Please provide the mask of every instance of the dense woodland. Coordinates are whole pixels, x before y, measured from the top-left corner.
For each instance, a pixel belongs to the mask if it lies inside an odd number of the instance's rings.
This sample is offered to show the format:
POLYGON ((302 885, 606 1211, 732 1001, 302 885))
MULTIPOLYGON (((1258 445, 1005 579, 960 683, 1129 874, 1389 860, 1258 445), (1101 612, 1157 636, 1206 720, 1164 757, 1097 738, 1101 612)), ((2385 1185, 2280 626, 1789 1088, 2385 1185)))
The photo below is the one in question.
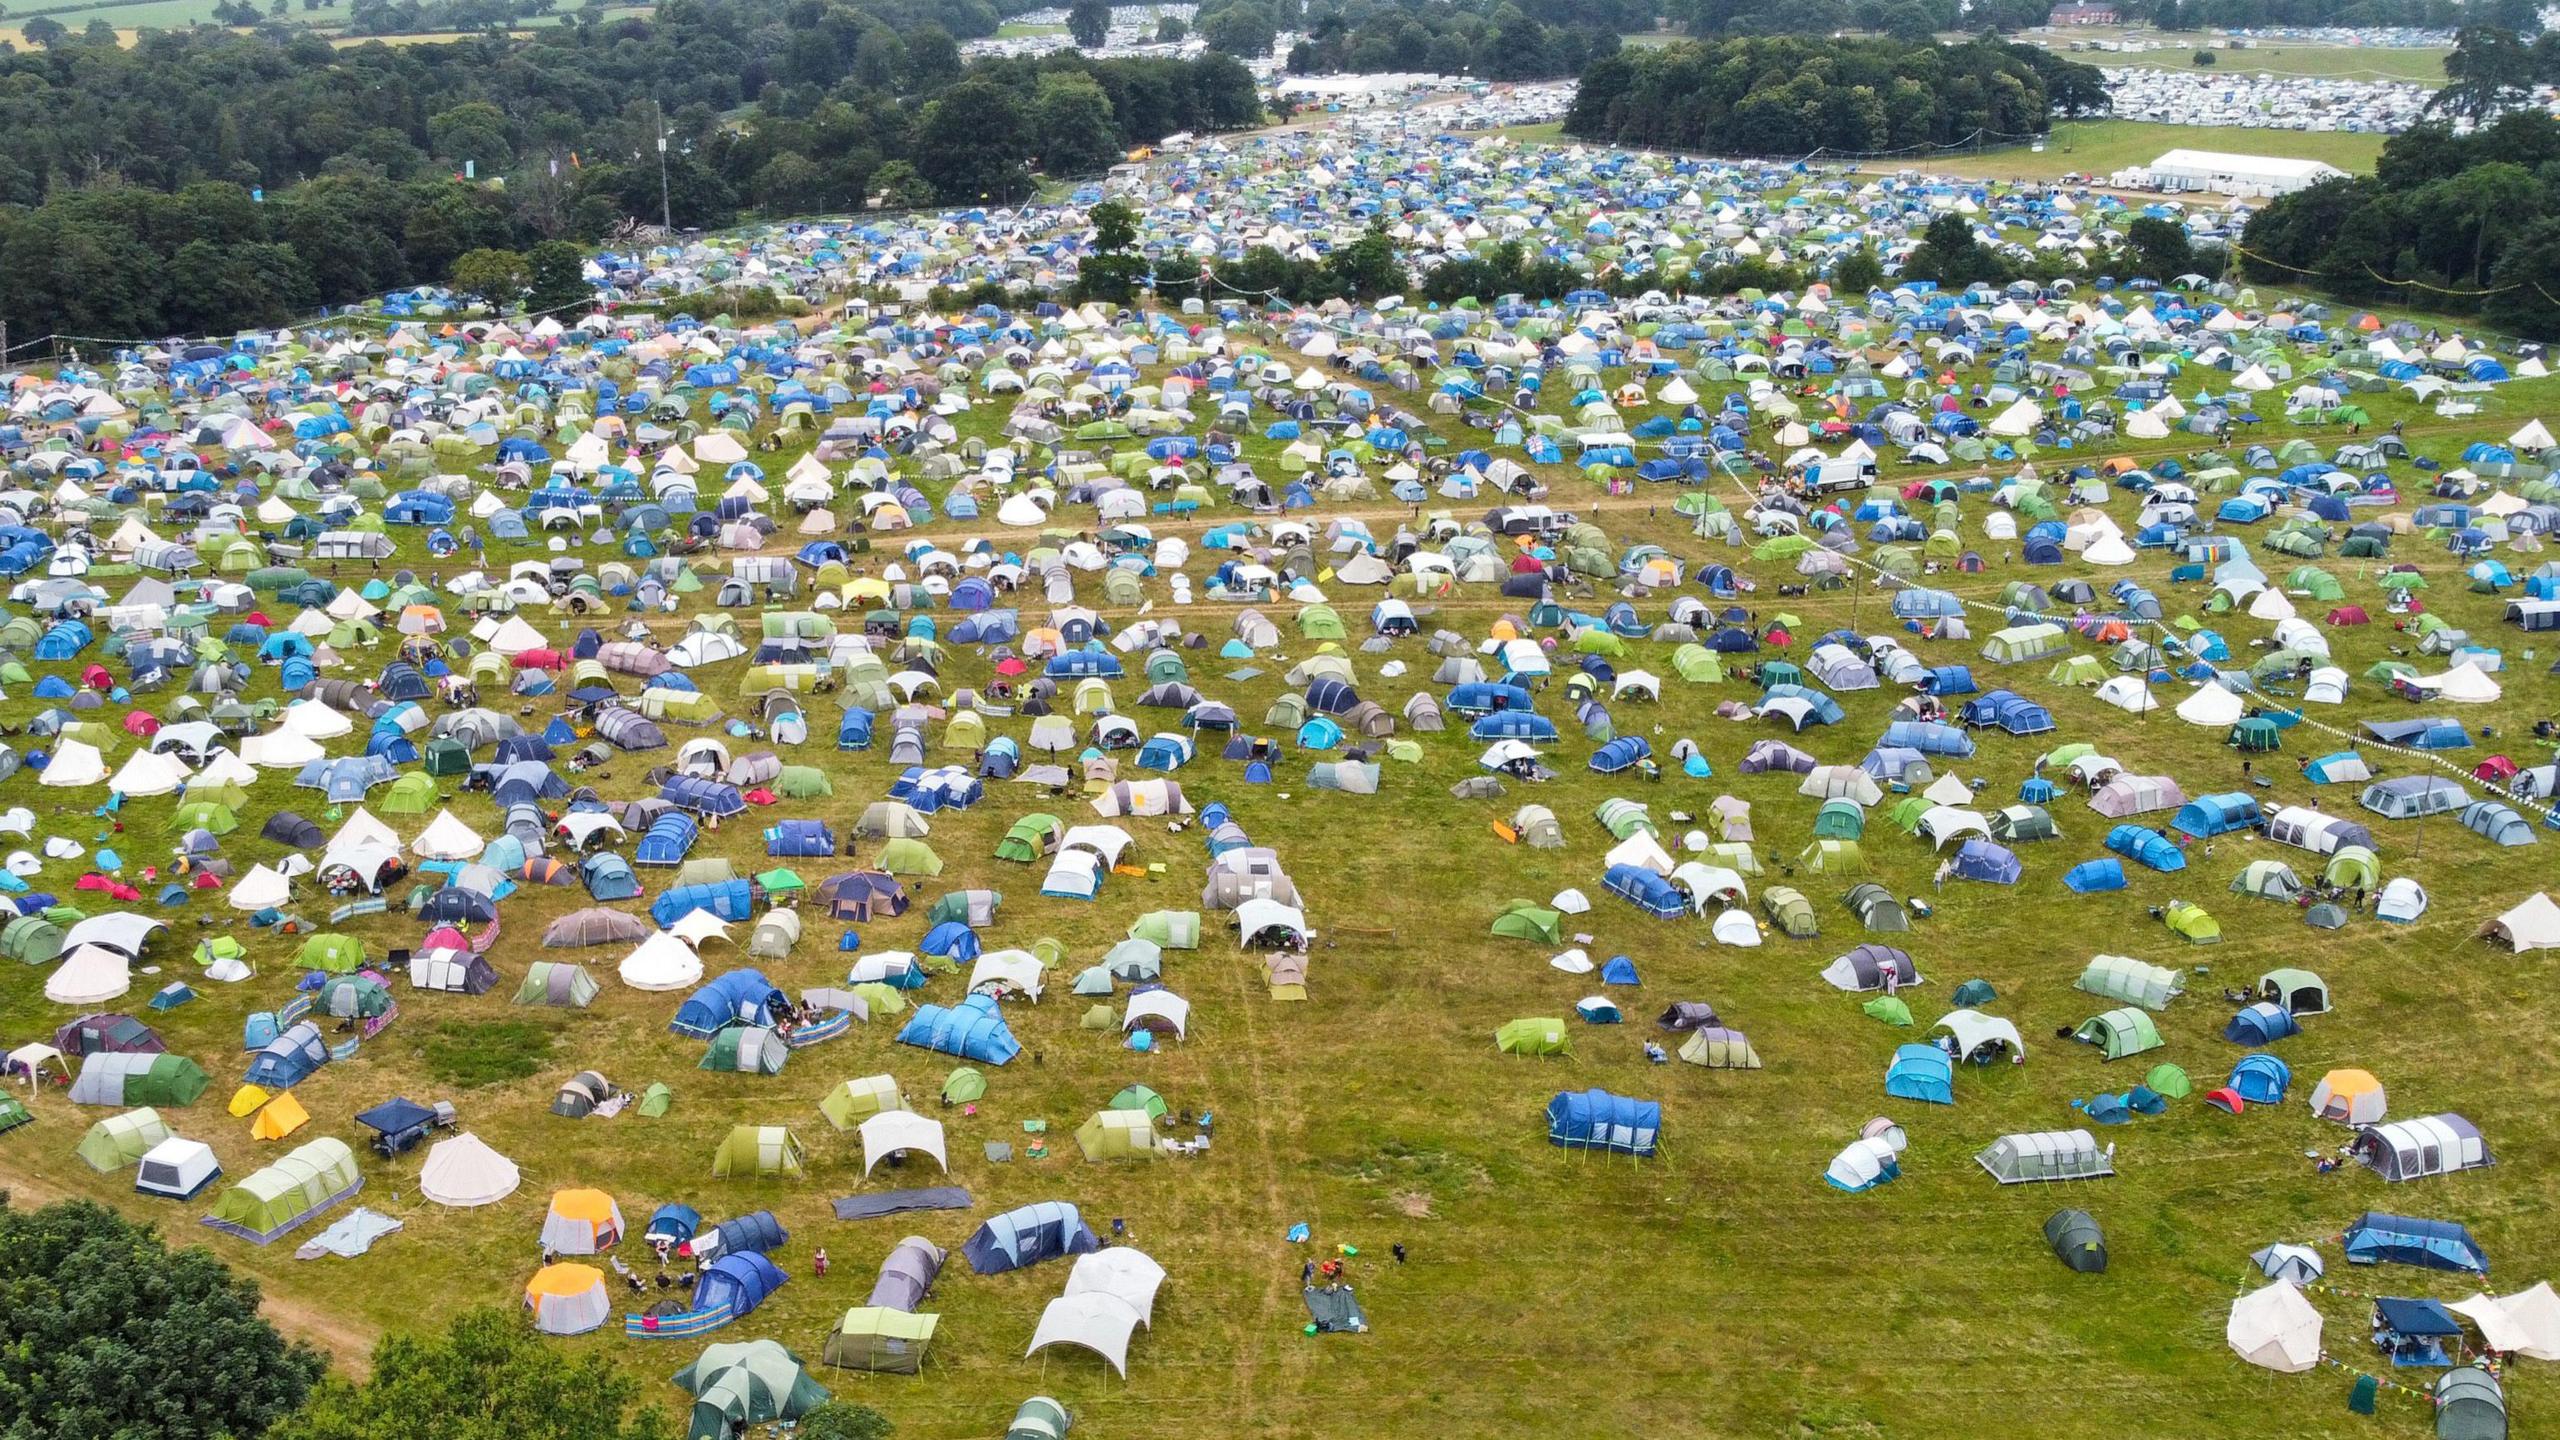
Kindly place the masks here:
POLYGON ((1309 12, 1303 37, 1287 54, 1288 69, 1297 73, 1369 73, 1424 71, 1497 80, 1545 79, 1578 75, 1589 61, 1618 51, 1620 33, 1653 28, 1650 6, 1628 0, 1554 0, 1525 7, 1511 0, 1490 3, 1417 4, 1353 0, 1309 12))
MULTIPOLYGON (((1824 34, 1850 27, 1906 39, 1922 39, 1934 33, 2020 30, 2043 25, 2052 5, 2048 0, 1765 0, 1666 0, 1666 16, 1697 35, 1824 34)), ((2533 0, 2248 0, 2119 0, 2118 9, 2128 22, 2149 23, 2163 29, 2250 28, 2277 26, 2399 26, 2450 30, 2468 23, 2495 23, 2514 29, 2532 29, 2533 0)))
POLYGON ((2331 181, 2273 201, 2252 217, 2242 237, 2246 274, 2267 282, 2314 288, 2353 300, 2400 302, 2433 312, 2480 315, 2501 333, 2560 335, 2560 122, 2537 110, 2507 114, 2466 138, 2440 126, 2421 127, 2386 143, 2376 175, 2331 181))
POLYGON ((0 57, 0 314, 20 338, 55 333, 120 338, 226 331, 453 275, 457 264, 512 299, 539 243, 596 241, 630 220, 718 228, 750 214, 842 212, 865 205, 1020 200, 1036 176, 1095 175, 1136 143, 1253 123, 1262 113, 1251 77, 1235 59, 1088 58, 1074 53, 962 65, 952 27, 993 28, 985 0, 864 0, 864 9, 824 0, 671 0, 652 18, 548 27, 532 38, 336 50, 320 39, 207 32, 147 34, 130 50, 71 37, 39 52, 0 57), (669 138, 663 210, 655 140, 662 123, 669 138))
POLYGON ((2034 48, 1985 42, 1948 46, 1882 40, 1836 41, 1780 36, 1624 50, 1588 65, 1564 128, 1569 135, 1594 141, 1745 156, 1799 157, 1821 149, 1850 154, 1883 153, 2045 133, 2055 116, 2102 112, 2108 104, 2099 72, 2034 48))

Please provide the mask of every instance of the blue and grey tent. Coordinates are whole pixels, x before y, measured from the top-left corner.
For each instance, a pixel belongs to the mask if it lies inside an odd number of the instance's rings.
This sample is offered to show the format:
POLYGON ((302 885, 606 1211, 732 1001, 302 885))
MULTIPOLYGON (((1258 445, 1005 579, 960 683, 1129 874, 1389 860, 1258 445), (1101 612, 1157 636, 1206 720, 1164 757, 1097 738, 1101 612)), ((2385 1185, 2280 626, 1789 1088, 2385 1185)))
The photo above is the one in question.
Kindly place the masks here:
POLYGON ((262 1048, 248 1067, 246 1083, 259 1086, 271 1092, 289 1088, 299 1083, 330 1060, 329 1050, 319 1028, 308 1020, 293 1025, 262 1048))
POLYGON ((2275 1055, 2254 1051, 2235 1064, 2228 1085, 2246 1101, 2253 1104, 2280 1104, 2289 1089, 2291 1074, 2289 1065, 2275 1055))
POLYGON ((2260 1046, 2299 1033, 2301 1028, 2290 1010, 2283 1005, 2261 1001, 2240 1010, 2226 1023, 2223 1033, 2226 1040, 2249 1046, 2260 1046))
POLYGON ((747 880, 728 881, 676 887, 662 894, 651 906, 650 915, 661 926, 671 925, 694 910, 707 910, 723 920, 742 921, 751 918, 754 908, 752 888, 747 880))
POLYGON ((1887 1071, 1885 1089, 1889 1096, 1945 1105, 1953 1105, 1953 1066, 1945 1051, 1932 1044, 1906 1043, 1898 1047, 1887 1071))
POLYGON ((2104 841, 2107 849, 2156 871, 2167 873, 2186 869, 2186 857, 2176 844, 2157 832, 2141 826, 2127 823, 2114 826, 2104 841))
POLYGON ((976 1274, 999 1275, 1048 1260, 1101 1250, 1101 1243, 1072 1203, 1044 1200, 990 1218, 963 1244, 963 1254, 976 1274))
POLYGON ((730 1025, 767 1026, 773 1023, 776 1007, 788 998, 757 969, 740 969, 721 974, 682 1003, 669 1026, 673 1032, 702 1039, 730 1025))
POLYGON ((2486 1274, 2490 1266, 2486 1255, 2466 1227, 2457 1223, 2416 1218, 2368 1211, 2349 1225, 2342 1238, 2347 1257, 2352 1263, 2373 1264, 2387 1261, 2429 1269, 2486 1274))
POLYGON ((1640 866, 1629 864, 1611 865, 1604 874, 1603 885, 1607 891, 1658 919, 1675 919, 1686 913, 1687 903, 1685 894, 1663 877, 1640 866))
POLYGON ((2084 861, 2072 867, 2064 877, 2064 884, 2075 893, 2105 893, 2126 889, 2127 881, 2121 862, 2113 856, 2084 861))
POLYGON ((1595 1088, 1584 1092, 1558 1092, 1546 1107, 1550 1143, 1567 1148, 1595 1149, 1648 1157, 1657 1150, 1661 1116, 1658 1102, 1638 1100, 1595 1088))
POLYGON ((2189 801, 2176 812, 2171 822, 2173 828, 2187 835, 2201 839, 2255 827, 2261 821, 2261 809, 2253 797, 2234 791, 2201 796, 2189 801))

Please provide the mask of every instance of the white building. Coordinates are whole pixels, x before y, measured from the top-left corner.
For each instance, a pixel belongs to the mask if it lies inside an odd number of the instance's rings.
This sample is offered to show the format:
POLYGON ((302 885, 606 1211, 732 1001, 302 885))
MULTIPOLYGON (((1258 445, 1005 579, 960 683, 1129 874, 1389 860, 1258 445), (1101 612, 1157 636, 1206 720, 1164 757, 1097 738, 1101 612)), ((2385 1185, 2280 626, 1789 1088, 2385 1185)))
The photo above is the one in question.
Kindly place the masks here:
POLYGON ((2203 192, 2239 196, 2274 196, 2301 190, 2328 179, 2342 177, 2347 173, 2325 162, 2187 149, 2169 150, 2148 165, 2128 170, 2115 177, 2133 187, 2180 192, 2203 192))

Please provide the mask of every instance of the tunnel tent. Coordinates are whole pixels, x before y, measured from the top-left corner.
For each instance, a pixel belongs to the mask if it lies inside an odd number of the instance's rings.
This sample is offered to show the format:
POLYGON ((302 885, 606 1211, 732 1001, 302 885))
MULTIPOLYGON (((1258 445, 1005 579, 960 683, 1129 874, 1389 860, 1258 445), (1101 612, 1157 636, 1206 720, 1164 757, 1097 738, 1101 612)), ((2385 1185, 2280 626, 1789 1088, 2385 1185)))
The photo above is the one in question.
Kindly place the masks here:
POLYGON ((2478 1364, 2452 1368, 2437 1378, 2430 1393, 2435 1407, 2435 1434, 2438 1440, 2508 1440, 2510 1422, 2506 1399, 2498 1376, 2478 1364))
POLYGON ((172 1137, 172 1132, 155 1108, 142 1107, 93 1122, 74 1152, 95 1170, 108 1173, 137 1163, 152 1149, 172 1137))
POLYGON ((2086 1211, 2063 1208, 2047 1218, 2043 1226, 2044 1238, 2055 1255, 2069 1268, 2079 1273, 2104 1273, 2107 1267, 2108 1255, 2102 1229, 2086 1211))
POLYGON ((2110 1145, 2102 1148, 2089 1130, 2076 1129, 2065 1131, 2014 1133, 2000 1137, 1976 1155, 1977 1162, 2002 1185, 2095 1179, 2114 1175, 2110 1145))
POLYGON ((261 1245, 270 1243, 362 1189, 364 1182, 351 1149, 340 1139, 325 1137, 309 1142, 227 1188, 203 1223, 261 1245))
POLYGON ((938 1325, 939 1315, 916 1313, 879 1304, 850 1307, 823 1343, 821 1361, 829 1366, 889 1374, 919 1374, 938 1325))
POLYGON ((1495 1038, 1499 1053, 1529 1056, 1571 1056, 1572 1050, 1565 1020, 1554 1018, 1519 1018, 1505 1023, 1497 1029, 1495 1038))
POLYGON ((768 1175, 800 1176, 805 1171, 806 1149, 786 1126, 733 1125, 714 1153, 712 1173, 716 1179, 768 1175))
POLYGON ((1581 1092, 1558 1092, 1546 1107, 1549 1143, 1571 1149, 1591 1149, 1648 1157, 1657 1151, 1661 1123, 1659 1104, 1618 1095, 1596 1088, 1581 1092))
POLYGON ((2170 1000, 2183 993, 2184 978, 2181 972, 2119 955, 2099 954, 2089 962, 2076 983, 2076 988, 2095 995, 2152 1010, 2163 1010, 2170 1000))
POLYGON ((2073 1032, 2073 1039, 2099 1047, 2107 1061, 2123 1058, 2161 1047, 2165 1043, 2149 1013, 2127 1006, 2105 1012, 2082 1022, 2073 1032))

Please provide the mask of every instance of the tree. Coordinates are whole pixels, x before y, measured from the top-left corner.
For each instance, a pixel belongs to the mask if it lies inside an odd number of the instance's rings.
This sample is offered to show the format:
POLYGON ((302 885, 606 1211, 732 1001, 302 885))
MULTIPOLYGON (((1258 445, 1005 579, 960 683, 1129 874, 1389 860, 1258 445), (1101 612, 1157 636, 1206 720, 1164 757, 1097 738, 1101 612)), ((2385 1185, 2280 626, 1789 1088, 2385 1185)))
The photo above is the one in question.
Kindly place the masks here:
POLYGON ((794 1430, 795 1440, 887 1440, 894 1427, 885 1417, 869 1407, 850 1400, 832 1399, 805 1413, 798 1421, 794 1430))
POLYGON ((268 1432, 267 1440, 475 1440, 538 1435, 547 1440, 660 1440, 671 1434, 663 1411, 645 1403, 639 1380, 599 1352, 571 1353, 547 1342, 518 1318, 492 1307, 465 1312, 441 1332, 394 1334, 376 1345, 371 1378, 362 1383, 332 1378, 313 1390, 308 1407, 268 1432))
POLYGON ((758 206, 768 215, 777 216, 815 212, 829 208, 826 195, 827 175, 815 162, 794 150, 778 151, 758 172, 753 185, 758 206))
POLYGON ((1942 215, 1932 220, 1924 232, 1922 243, 1904 260, 1903 273, 1911 278, 1934 280, 1945 287, 1962 288, 1978 282, 1995 282, 2006 278, 2006 268, 1998 255, 1982 247, 1975 239, 1970 223, 1957 215, 1942 215))
POLYGON ((1934 39, 1938 27, 1936 16, 1915 0, 1903 0, 1884 11, 1879 29, 1893 38, 1913 43, 1923 43, 1934 39))
POLYGON ((1179 44, 1187 38, 1189 31, 1183 19, 1177 15, 1165 14, 1158 19, 1154 37, 1157 44, 1179 44))
POLYGON ((2548 341, 2560 336, 2560 288, 2560 218, 2539 219, 2505 247, 2491 274, 2494 285, 2506 291, 2498 301, 2500 323, 2512 325, 2519 335, 2548 341))
POLYGON ((526 256, 513 250, 485 247, 465 252, 454 260, 448 281, 456 291, 480 298, 501 309, 521 298, 530 282, 526 256))
POLYGON ((28 19, 19 26, 21 35, 28 43, 47 50, 59 47, 71 34, 67 26, 49 16, 40 15, 28 19))
POLYGON ((2457 31, 2455 47, 2443 63, 2449 81, 2428 101, 2428 110, 2483 121, 2529 91, 2536 78, 2536 53, 2512 30, 2473 25, 2457 31))
POLYGON ((1090 50, 1100 49, 1106 43, 1111 26, 1112 15, 1110 6, 1103 0, 1076 0, 1067 13, 1066 23, 1069 34, 1079 48, 1090 50))
POLYGON ((228 1270, 209 1250, 194 1245, 172 1252, 153 1229, 136 1226, 94 1203, 73 1202, 31 1211, 0 1208, 0 1351, 9 1357, 0 1377, 0 1408, 17 1412, 24 1434, 64 1436, 149 1436, 156 1440, 223 1440, 260 1435, 302 1403, 326 1365, 321 1354, 299 1343, 288 1344, 260 1314, 258 1286, 228 1270), (40 1418, 26 1418, 30 1402, 41 1408, 40 1418))
POLYGON ((500 174, 514 162, 514 152, 507 115, 496 106, 484 101, 473 101, 447 109, 428 120, 430 152, 439 159, 458 166, 465 161, 476 161, 481 174, 500 174))
POLYGON ((2203 49, 2193 52, 2191 64, 2196 67, 2214 67, 2218 65, 2218 58, 2214 51, 2203 49))
POLYGON ((546 313, 576 308, 593 302, 594 289, 584 277, 585 255, 579 246, 563 239, 540 242, 527 253, 527 306, 534 313, 546 313))
POLYGON ((1337 248, 1325 257, 1324 268, 1339 294, 1349 298, 1374 299, 1407 290, 1411 279, 1396 255, 1394 243, 1381 221, 1373 220, 1360 237, 1349 244, 1337 248))
POLYGON ((887 25, 874 25, 863 32, 857 44, 852 70, 853 77, 860 85, 883 90, 893 88, 910 66, 906 43, 887 25))
POLYGON ((906 81, 911 92, 927 92, 939 89, 960 75, 962 62, 957 42, 948 30, 937 24, 925 24, 905 33, 903 40, 906 63, 906 81))
POLYGON ((2134 220, 2127 228, 2127 248, 2135 275, 2166 283, 2197 268, 2193 250, 2183 224, 2171 220, 2146 216, 2134 220))
POLYGON ((1863 297, 1871 291, 1882 287, 1886 278, 1882 265, 1871 248, 1862 246, 1840 259, 1831 280, 1835 294, 1853 298, 1863 297))
POLYGON ((1199 32, 1205 44, 1212 50, 1239 57, 1262 57, 1270 54, 1276 42, 1277 30, 1270 12, 1254 0, 1237 0, 1199 21, 1199 32))
POLYGON ((1097 254, 1117 254, 1129 252, 1135 248, 1139 235, 1136 212, 1125 203, 1115 200, 1106 200, 1088 208, 1087 220, 1094 228, 1094 249, 1097 254))
POLYGON ((1124 148, 1109 99, 1092 76, 1073 72, 1052 72, 1042 75, 1031 107, 1033 132, 1039 147, 1041 169, 1052 177, 1096 174, 1123 158, 1124 148))
POLYGON ((872 189, 878 194, 882 207, 894 209, 913 209, 931 205, 934 200, 933 185, 919 173, 911 162, 902 159, 890 161, 880 166, 872 177, 872 189))
POLYGON ((916 130, 916 170, 932 183, 938 197, 948 204, 1007 203, 1029 192, 1027 133, 1016 93, 987 78, 972 78, 952 87, 925 107, 916 130))
POLYGON ((2511 162, 2495 161, 2477 164, 2416 191, 2415 204, 2420 214, 2462 218, 2473 238, 2468 272, 2475 284, 2484 279, 2491 235, 2507 232, 2529 221, 2542 210, 2543 188, 2530 172, 2511 162))

